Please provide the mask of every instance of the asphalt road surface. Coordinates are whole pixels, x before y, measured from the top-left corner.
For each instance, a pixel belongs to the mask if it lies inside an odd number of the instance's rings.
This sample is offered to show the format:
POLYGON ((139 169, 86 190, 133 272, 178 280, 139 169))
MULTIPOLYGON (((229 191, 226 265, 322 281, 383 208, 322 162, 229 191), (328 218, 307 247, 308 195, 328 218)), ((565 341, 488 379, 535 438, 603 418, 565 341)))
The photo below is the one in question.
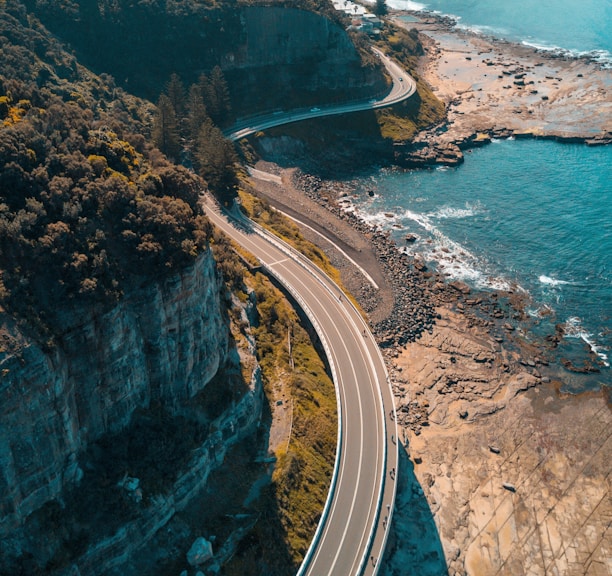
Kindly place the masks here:
POLYGON ((238 140, 259 131, 281 125, 317 117, 342 114, 351 112, 388 107, 406 99, 416 92, 416 82, 403 69, 377 49, 372 49, 385 66, 392 79, 392 86, 390 91, 384 99, 329 106, 315 107, 307 109, 288 111, 279 111, 239 121, 232 127, 224 132, 229 140, 238 140))
POLYGON ((340 576, 377 574, 386 541, 387 529, 391 521, 395 496, 395 473, 398 463, 397 438, 392 393, 382 356, 364 320, 334 282, 306 258, 235 211, 234 218, 228 218, 208 196, 203 195, 203 204, 210 220, 233 239, 257 257, 265 268, 278 279, 293 296, 311 320, 323 344, 331 368, 338 401, 339 421, 338 444, 334 472, 327 501, 314 539, 298 574, 313 576, 335 575, 340 576))

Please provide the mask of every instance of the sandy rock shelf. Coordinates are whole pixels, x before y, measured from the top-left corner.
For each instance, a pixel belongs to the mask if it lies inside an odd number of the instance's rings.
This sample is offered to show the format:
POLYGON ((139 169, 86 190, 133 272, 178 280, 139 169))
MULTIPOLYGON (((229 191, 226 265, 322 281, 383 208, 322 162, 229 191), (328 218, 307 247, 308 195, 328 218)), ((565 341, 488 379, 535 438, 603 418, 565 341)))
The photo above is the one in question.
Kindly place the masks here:
MULTIPOLYGON (((475 354, 494 349, 496 342, 475 330, 466 329, 464 319, 449 311, 431 334, 408 346, 394 362, 406 381, 403 393, 425 407, 428 415, 426 426, 404 428, 401 434, 414 467, 415 484, 422 489, 438 533, 420 534, 422 538, 440 539, 444 557, 436 564, 429 558, 414 569, 420 574, 435 574, 446 562, 450 574, 488 575, 609 575, 612 568, 612 503, 610 485, 612 454, 612 416, 609 405, 601 395, 559 396, 553 384, 542 384, 507 352, 499 349, 491 362, 477 362, 475 354), (452 369, 451 381, 467 383, 441 395, 440 391, 446 385, 441 373, 452 369)), ((386 574, 398 574, 398 561, 419 543, 406 537, 406 525, 411 519, 404 517, 398 530, 397 549, 388 562, 386 574)))

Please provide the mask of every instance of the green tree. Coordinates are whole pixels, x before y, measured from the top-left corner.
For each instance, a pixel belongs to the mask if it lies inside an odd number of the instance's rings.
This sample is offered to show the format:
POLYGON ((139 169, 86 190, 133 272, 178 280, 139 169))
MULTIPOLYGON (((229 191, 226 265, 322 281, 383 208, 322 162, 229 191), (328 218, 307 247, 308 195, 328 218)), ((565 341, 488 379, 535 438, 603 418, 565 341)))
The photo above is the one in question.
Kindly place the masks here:
POLYGON ((214 67, 209 78, 203 74, 199 77, 198 85, 209 116, 217 125, 224 125, 222 124, 230 119, 231 105, 229 90, 224 74, 219 66, 214 67))
POLYGON ((216 97, 209 77, 204 74, 200 74, 198 81, 198 87, 208 114, 211 119, 215 121, 219 114, 219 110, 216 97))
POLYGON ((152 135, 155 145, 164 153, 171 158, 178 159, 180 152, 180 147, 175 109, 168 95, 162 94, 159 99, 153 125, 152 135))
POLYGON ((201 87, 195 84, 190 87, 186 100, 187 118, 187 124, 188 136, 192 141, 196 141, 201 127, 209 118, 202 94, 201 87))
POLYGON ((200 174, 207 182, 209 187, 222 203, 233 200, 237 193, 238 182, 236 168, 237 159, 233 145, 209 119, 201 126, 197 144, 196 159, 200 174))
POLYGON ((227 82, 221 69, 219 66, 215 66, 212 71, 210 81, 218 112, 218 118, 215 118, 216 123, 221 125, 228 120, 231 110, 230 94, 227 82))
POLYGON ((173 105, 176 116, 180 118, 183 116, 185 105, 185 90, 184 85, 177 73, 173 73, 165 87, 165 93, 168 97, 173 105))
POLYGON ((375 6, 374 9, 374 13, 379 16, 383 16, 387 14, 388 12, 388 8, 386 2, 386 0, 376 0, 375 6))

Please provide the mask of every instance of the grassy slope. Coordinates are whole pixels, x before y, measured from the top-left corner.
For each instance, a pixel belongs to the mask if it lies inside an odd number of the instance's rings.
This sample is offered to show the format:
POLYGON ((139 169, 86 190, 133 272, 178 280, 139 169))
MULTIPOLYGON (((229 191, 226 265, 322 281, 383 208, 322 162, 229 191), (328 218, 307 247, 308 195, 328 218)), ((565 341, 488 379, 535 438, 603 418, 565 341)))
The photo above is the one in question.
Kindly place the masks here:
MULTIPOLYGON (((237 288, 240 283, 255 293, 259 323, 253 331, 271 413, 281 390, 285 403, 290 402, 293 408, 290 441, 276 451, 277 461, 270 486, 263 495, 259 507, 262 516, 252 532, 252 542, 246 545, 224 569, 226 574, 258 573, 262 563, 275 574, 293 574, 301 562, 313 536, 328 493, 335 457, 337 430, 337 415, 335 390, 324 364, 291 304, 264 274, 248 272, 245 264, 253 259, 234 244, 232 256, 225 241, 217 239, 215 246, 216 257, 220 260, 226 281, 241 299, 247 296, 237 288), (278 544, 285 541, 285 549, 278 544)), ((274 228, 277 234, 310 257, 333 277, 339 280, 339 275, 319 249, 302 238, 295 225, 250 194, 241 193, 242 205, 250 215, 256 213, 261 224, 274 228)))
POLYGON ((382 32, 378 45, 383 51, 400 63, 417 82, 417 93, 406 101, 397 105, 377 112, 377 117, 380 127, 381 135, 394 141, 404 141, 412 139, 417 132, 440 122, 444 119, 445 111, 444 105, 433 93, 427 84, 421 80, 416 72, 419 57, 424 53, 416 31, 407 31, 387 22, 382 32))

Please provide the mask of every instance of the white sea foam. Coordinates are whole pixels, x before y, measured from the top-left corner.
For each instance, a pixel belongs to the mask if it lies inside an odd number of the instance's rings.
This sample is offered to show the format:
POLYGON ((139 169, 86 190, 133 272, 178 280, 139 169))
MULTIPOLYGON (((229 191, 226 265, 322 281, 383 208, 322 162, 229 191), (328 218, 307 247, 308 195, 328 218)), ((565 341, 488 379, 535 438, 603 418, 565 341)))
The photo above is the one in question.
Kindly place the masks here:
MULTIPOLYGON (((495 290, 509 290, 517 287, 512 285, 506 280, 486 273, 484 264, 481 260, 458 243, 445 236, 434 224, 433 219, 437 213, 431 214, 416 213, 410 210, 404 210, 400 212, 382 211, 375 213, 369 213, 359 210, 357 215, 369 224, 380 229, 387 229, 396 227, 401 224, 403 228, 411 228, 409 222, 415 223, 428 233, 428 238, 423 238, 410 247, 402 248, 404 252, 414 255, 422 253, 425 259, 436 262, 439 271, 451 278, 465 280, 480 288, 495 290), (388 216, 393 213, 393 217, 388 216)), ((437 217, 466 217, 469 213, 464 209, 437 217)))
MULTIPOLYGON (((428 12, 449 18, 456 22, 458 28, 488 37, 504 38, 515 41, 519 41, 524 45, 543 51, 548 51, 572 58, 587 58, 599 64, 604 68, 608 69, 612 69, 612 53, 606 50, 598 50, 582 51, 574 49, 567 49, 562 47, 537 40, 527 39, 520 40, 515 38, 510 31, 502 27, 495 27, 486 25, 468 24, 461 23, 462 17, 454 14, 429 9, 427 4, 410 0, 388 0, 387 5, 391 8, 399 10, 408 10, 420 12, 428 12)), ((371 4, 375 4, 375 0, 367 0, 371 4)))
POLYGON ((564 326, 565 334, 565 338, 574 338, 583 340, 588 345, 592 352, 598 356, 601 361, 606 367, 610 367, 607 353, 606 355, 607 348, 596 343, 594 339, 594 335, 585 330, 579 317, 570 317, 566 322, 564 326))
POLYGON ((586 58, 598 63, 604 68, 612 68, 612 54, 606 50, 599 50, 583 51, 566 49, 556 45, 552 45, 537 41, 523 40, 521 44, 534 48, 539 51, 552 52, 570 58, 586 58))
POLYGON ((553 286, 568 285, 572 284, 572 283, 568 281, 560 280, 544 275, 540 275, 538 279, 541 284, 553 286))
POLYGON ((527 308, 527 312, 530 317, 539 319, 547 317, 550 318, 554 317, 555 311, 553 308, 546 304, 542 304, 535 308, 527 308))
MULTIPOLYGON (((507 29, 495 27, 484 25, 470 25, 458 23, 457 28, 479 35, 489 37, 507 37, 510 33, 507 29)), ((450 17, 458 21, 459 21, 460 17, 452 16, 450 17)))
POLYGON ((461 219, 471 217, 482 211, 482 208, 478 205, 472 206, 468 204, 465 208, 457 208, 449 206, 444 206, 435 212, 430 214, 430 217, 438 219, 461 219))
POLYGON ((393 9, 400 10, 423 11, 427 9, 427 5, 419 2, 415 2, 411 0, 388 0, 387 3, 388 7, 393 9))

